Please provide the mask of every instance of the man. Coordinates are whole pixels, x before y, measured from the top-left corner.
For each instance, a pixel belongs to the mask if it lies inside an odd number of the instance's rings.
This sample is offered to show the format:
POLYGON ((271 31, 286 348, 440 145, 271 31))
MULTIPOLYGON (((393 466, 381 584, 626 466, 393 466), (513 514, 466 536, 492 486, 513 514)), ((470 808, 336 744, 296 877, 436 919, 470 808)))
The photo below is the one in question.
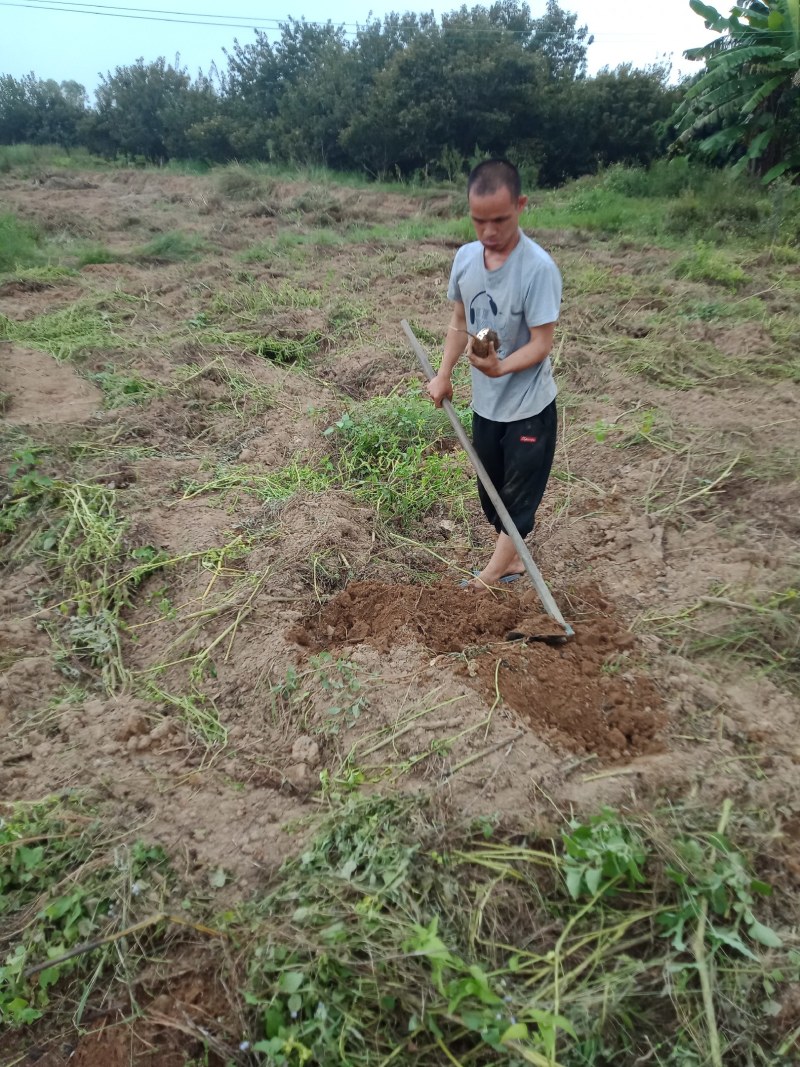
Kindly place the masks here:
MULTIPOLYGON (((427 386, 436 407, 452 395, 452 370, 465 349, 472 366, 473 444, 522 538, 533 530, 535 514, 543 495, 553 461, 557 433, 556 389, 549 357, 561 300, 561 276, 551 257, 519 229, 519 218, 527 202, 516 168, 506 160, 489 159, 475 167, 468 178, 468 205, 477 240, 460 248, 455 257, 447 293, 453 307, 440 370, 427 386), (472 352, 473 336, 485 329, 494 329, 500 339, 497 349, 492 343, 484 359, 472 352)), ((479 495, 485 515, 498 533, 492 557, 468 585, 473 591, 516 579, 525 569, 492 504, 479 482, 479 495)))

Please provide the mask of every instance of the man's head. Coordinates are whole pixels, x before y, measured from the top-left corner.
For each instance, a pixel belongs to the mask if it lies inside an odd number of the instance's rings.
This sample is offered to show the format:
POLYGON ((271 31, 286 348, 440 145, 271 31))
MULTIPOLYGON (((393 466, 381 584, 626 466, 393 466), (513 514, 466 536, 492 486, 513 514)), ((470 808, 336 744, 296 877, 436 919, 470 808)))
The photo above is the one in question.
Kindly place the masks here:
POLYGON ((508 254, 516 244, 521 213, 527 203, 527 197, 521 195, 521 184, 519 174, 513 164, 503 159, 490 159, 480 163, 470 173, 468 181, 468 199, 472 221, 479 241, 491 252, 508 254))

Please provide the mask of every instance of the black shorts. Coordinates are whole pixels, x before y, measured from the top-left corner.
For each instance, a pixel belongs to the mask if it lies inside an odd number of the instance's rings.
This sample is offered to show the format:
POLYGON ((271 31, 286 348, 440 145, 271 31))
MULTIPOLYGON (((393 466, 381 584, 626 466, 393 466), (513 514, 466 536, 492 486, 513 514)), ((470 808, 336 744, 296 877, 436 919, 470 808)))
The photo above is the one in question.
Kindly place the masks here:
MULTIPOLYGON (((540 413, 532 417, 508 423, 495 422, 473 412, 473 444, 495 487, 522 537, 526 536, 533 530, 536 511, 543 496, 554 458, 557 432, 557 411, 555 399, 540 413)), ((495 508, 479 480, 478 485, 480 500, 487 519, 499 533, 504 530, 495 508)))

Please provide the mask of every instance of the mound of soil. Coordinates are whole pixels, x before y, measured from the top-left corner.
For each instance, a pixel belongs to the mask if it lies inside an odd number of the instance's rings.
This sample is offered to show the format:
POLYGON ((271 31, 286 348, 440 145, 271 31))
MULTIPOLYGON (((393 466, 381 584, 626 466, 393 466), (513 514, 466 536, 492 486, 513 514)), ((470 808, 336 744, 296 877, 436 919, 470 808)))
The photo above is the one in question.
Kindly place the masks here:
POLYGON ((549 639, 562 632, 549 618, 530 611, 528 594, 474 595, 451 586, 418 587, 357 581, 330 600, 318 614, 307 617, 287 635, 299 644, 319 649, 367 643, 385 652, 398 645, 416 643, 442 656, 455 657, 451 666, 465 675, 491 705, 498 697, 538 731, 574 751, 592 753, 610 760, 661 750, 657 735, 666 722, 660 695, 649 677, 628 668, 636 640, 611 618, 583 622, 569 641, 553 645, 549 639))

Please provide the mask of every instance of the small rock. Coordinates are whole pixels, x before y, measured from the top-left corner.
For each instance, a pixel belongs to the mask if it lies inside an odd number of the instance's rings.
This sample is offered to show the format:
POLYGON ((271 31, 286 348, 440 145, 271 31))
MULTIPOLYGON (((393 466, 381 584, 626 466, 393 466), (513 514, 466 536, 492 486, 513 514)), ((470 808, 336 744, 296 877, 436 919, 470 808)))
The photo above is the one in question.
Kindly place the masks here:
POLYGON ((251 462, 255 457, 255 451, 250 448, 244 448, 240 453, 238 457, 239 461, 246 463, 251 462))

